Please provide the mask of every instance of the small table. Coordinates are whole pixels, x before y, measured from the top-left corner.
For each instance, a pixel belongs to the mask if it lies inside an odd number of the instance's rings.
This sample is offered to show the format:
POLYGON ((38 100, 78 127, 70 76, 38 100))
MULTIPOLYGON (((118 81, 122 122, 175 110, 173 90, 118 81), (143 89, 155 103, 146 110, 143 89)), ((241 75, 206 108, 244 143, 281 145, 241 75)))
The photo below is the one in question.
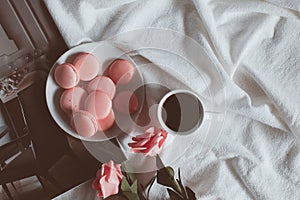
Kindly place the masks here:
POLYGON ((0 147, 6 144, 11 142, 12 141, 16 139, 16 136, 10 132, 9 127, 5 125, 3 126, 1 126, 0 129, 0 147))
POLYGON ((92 200, 98 200, 102 198, 97 197, 97 190, 96 192, 93 188, 92 190, 92 182, 93 180, 91 179, 73 188, 58 196, 52 199, 55 200, 81 200, 85 199, 92 200))
POLYGON ((6 135, 8 133, 9 129, 7 125, 4 125, 0 127, 0 139, 6 135))

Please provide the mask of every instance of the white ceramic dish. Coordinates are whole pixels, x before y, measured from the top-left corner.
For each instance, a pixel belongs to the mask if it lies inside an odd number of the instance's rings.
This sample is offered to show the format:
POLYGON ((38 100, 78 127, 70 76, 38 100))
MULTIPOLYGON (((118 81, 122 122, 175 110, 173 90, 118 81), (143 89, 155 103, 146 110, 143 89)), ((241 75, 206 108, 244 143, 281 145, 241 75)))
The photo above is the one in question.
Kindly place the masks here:
MULTIPOLYGON (((55 81, 53 76, 55 67, 59 64, 67 62, 72 63, 77 54, 81 52, 86 52, 91 53, 97 57, 102 67, 99 71, 99 75, 107 72, 105 71, 113 61, 119 58, 125 59, 129 61, 136 66, 136 71, 133 80, 127 85, 117 88, 117 92, 120 90, 129 90, 133 91, 141 85, 143 84, 143 80, 141 74, 133 60, 124 52, 120 49, 106 42, 98 42, 96 43, 89 43, 80 45, 73 48, 64 53, 54 64, 48 76, 46 86, 46 94, 47 104, 50 112, 56 123, 67 133, 76 138, 86 141, 104 141, 118 136, 122 132, 116 123, 108 130, 104 132, 99 131, 93 136, 88 138, 78 135, 72 128, 70 124, 70 120, 68 116, 61 110, 59 103, 61 94, 64 90, 57 85, 55 81)), ((78 86, 84 86, 85 82, 80 82, 78 86)))

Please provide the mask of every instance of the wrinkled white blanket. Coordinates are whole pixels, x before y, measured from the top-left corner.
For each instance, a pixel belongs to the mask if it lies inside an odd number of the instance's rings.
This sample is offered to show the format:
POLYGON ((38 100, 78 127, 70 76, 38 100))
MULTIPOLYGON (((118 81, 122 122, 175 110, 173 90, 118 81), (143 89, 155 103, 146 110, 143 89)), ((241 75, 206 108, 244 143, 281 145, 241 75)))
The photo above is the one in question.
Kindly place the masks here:
MULTIPOLYGON (((203 158, 197 154, 197 150, 190 148, 184 156, 171 165, 175 168, 181 167, 183 182, 195 191, 198 199, 208 200, 217 199, 239 200, 256 199, 285 200, 300 200, 300 149, 297 137, 300 137, 300 2, 295 0, 185 0, 70 0, 44 0, 61 33, 70 48, 83 42, 104 40, 118 33, 145 27, 155 27, 171 29, 187 35, 199 42, 216 61, 225 81, 227 109, 226 121, 219 141, 212 151, 203 158)), ((166 192, 157 187, 151 198, 156 199, 166 199, 166 192)), ((160 57, 151 57, 151 60, 159 62, 160 57)))

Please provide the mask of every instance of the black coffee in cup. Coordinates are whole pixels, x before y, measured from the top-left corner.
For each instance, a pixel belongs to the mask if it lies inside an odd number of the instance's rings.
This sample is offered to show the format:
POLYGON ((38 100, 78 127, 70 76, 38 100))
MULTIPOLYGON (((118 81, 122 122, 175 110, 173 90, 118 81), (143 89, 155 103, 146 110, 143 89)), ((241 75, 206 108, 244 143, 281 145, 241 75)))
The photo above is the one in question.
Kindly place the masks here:
POLYGON ((179 92, 169 96, 162 105, 163 110, 162 117, 163 121, 168 128, 173 131, 179 134, 185 134, 197 128, 201 125, 203 118, 203 109, 202 104, 198 98, 194 95, 186 92, 179 92))

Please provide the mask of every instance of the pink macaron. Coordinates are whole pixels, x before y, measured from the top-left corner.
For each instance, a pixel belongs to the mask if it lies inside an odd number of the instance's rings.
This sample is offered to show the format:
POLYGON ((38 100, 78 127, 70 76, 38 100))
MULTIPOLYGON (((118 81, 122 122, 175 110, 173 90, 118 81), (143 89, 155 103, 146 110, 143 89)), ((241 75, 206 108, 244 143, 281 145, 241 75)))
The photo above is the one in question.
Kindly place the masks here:
POLYGON ((109 70, 109 75, 113 81, 117 84, 121 84, 121 85, 129 83, 132 79, 135 71, 135 67, 127 60, 121 59, 117 59, 110 65, 109 70))
POLYGON ((113 99, 114 96, 116 91, 116 87, 114 83, 109 77, 105 76, 98 76, 91 81, 90 81, 87 87, 88 92, 91 93, 93 91, 97 91, 95 90, 101 91, 107 94, 110 98, 111 99, 113 99))
POLYGON ((73 87, 77 85, 79 81, 79 74, 77 70, 73 65, 68 63, 66 63, 56 66, 54 73, 54 77, 57 84, 61 87, 65 89, 68 89, 73 87))
POLYGON ((115 98, 113 102, 114 109, 121 113, 126 114, 131 114, 137 111, 139 104, 137 96, 132 92, 128 91, 124 91, 119 93, 118 93, 115 98))
POLYGON ((97 120, 98 119, 103 119, 107 117, 111 111, 112 109, 112 102, 108 95, 100 91, 95 91, 91 93, 90 93, 86 99, 85 102, 85 110, 89 112, 95 116, 97 120))
POLYGON ((85 137, 90 137, 94 135, 97 132, 98 128, 98 124, 96 119, 93 115, 86 111, 80 110, 75 112, 74 112, 71 119, 71 125, 80 136, 85 137))
POLYGON ((73 63, 75 67, 78 71, 79 72, 80 80, 85 81, 89 81, 96 77, 98 73, 100 68, 100 64, 98 60, 94 55, 87 53, 80 53, 75 59, 73 62, 73 63))
POLYGON ((103 119, 98 120, 98 130, 101 131, 105 131, 112 127, 115 121, 115 115, 112 109, 111 111, 107 117, 103 119))
POLYGON ((63 92, 60 99, 60 106, 63 111, 68 114, 71 114, 73 110, 74 111, 81 110, 84 108, 84 103, 87 96, 87 93, 83 88, 79 87, 73 87, 75 88, 68 89, 63 92))

